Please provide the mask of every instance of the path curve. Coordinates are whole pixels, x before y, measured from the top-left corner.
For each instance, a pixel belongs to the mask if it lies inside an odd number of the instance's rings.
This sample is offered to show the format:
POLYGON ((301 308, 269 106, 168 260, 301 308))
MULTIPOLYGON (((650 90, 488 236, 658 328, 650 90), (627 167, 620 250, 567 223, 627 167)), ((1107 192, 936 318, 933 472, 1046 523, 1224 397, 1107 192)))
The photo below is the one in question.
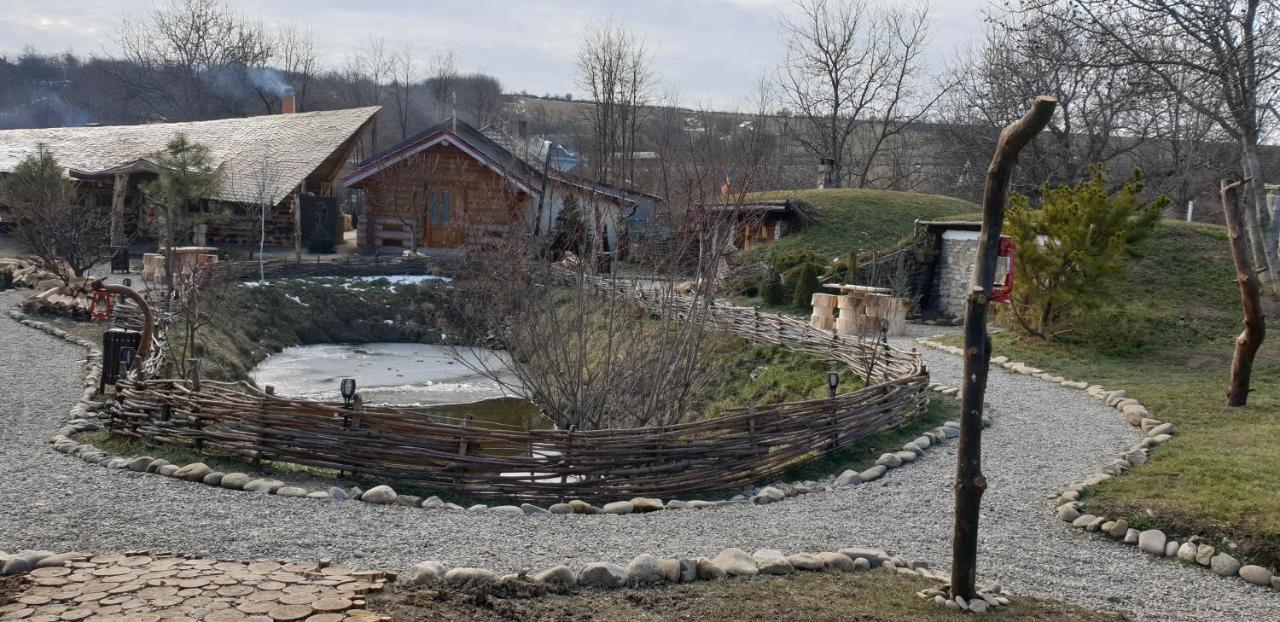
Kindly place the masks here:
MULTIPOLYGON (((362 567, 398 570, 423 560, 506 569, 604 561, 625 562, 641 551, 669 557, 713 555, 725 547, 781 549, 790 552, 830 550, 844 546, 870 545, 945 567, 948 563, 955 450, 953 442, 871 484, 789 499, 783 503, 637 515, 505 516, 350 503, 311 502, 216 489, 160 477, 103 469, 52 451, 46 443, 80 393, 80 349, 4 317, 0 325, 0 550, 31 548, 109 552, 141 549, 201 552, 215 557, 312 559, 328 557, 362 567)), ((1280 597, 1271 592, 1081 534, 1055 518, 1049 507, 1057 491, 1093 472, 1139 438, 1123 418, 1083 393, 993 368, 988 393, 995 425, 984 434, 984 465, 990 485, 983 503, 979 575, 1002 581, 1013 593, 1050 597, 1098 609, 1120 610, 1144 620, 1280 620, 1280 597)), ((959 385, 960 359, 927 349, 922 353, 936 382, 959 385)), ((13 305, 19 293, 0 293, 0 309, 13 305)))

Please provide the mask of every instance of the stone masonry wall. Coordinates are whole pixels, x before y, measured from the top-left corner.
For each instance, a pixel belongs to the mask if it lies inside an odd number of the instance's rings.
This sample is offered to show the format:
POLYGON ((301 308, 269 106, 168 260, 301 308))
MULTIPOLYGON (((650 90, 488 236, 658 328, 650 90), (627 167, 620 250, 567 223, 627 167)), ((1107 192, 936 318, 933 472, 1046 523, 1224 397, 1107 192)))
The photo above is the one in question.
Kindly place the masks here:
POLYGON ((933 301, 934 311, 950 317, 961 317, 964 311, 967 292, 972 280, 973 264, 977 249, 977 240, 959 239, 948 239, 944 237, 940 242, 936 276, 934 282, 933 301))

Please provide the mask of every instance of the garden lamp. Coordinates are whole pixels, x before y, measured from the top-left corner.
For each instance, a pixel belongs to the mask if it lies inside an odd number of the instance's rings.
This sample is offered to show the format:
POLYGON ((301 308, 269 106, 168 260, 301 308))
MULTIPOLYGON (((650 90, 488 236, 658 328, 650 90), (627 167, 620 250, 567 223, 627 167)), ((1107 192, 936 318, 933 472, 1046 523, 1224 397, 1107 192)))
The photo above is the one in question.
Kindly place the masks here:
POLYGON ((350 407, 353 399, 356 393, 356 382, 354 378, 342 378, 340 385, 340 391, 346 406, 350 407))
POLYGON ((829 398, 835 398, 837 387, 839 386, 840 380, 838 371, 829 371, 827 374, 827 383, 829 391, 829 398))

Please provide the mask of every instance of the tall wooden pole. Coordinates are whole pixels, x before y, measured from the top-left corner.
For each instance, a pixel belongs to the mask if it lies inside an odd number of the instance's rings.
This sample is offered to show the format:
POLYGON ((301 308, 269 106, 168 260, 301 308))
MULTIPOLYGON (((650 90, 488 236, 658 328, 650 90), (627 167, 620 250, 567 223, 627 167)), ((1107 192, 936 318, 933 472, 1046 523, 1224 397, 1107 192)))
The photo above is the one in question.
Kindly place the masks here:
POLYGON ((982 412, 990 357, 990 341, 986 326, 992 286, 995 278, 998 249, 1009 183, 1020 151, 1048 124, 1056 107, 1056 97, 1038 97, 1025 115, 1002 131, 988 171, 983 206, 983 223, 979 238, 973 279, 966 309, 964 328, 964 371, 957 467, 951 585, 952 595, 972 599, 976 592, 976 567, 979 506, 987 483, 981 471, 982 412))
POLYGON ((1241 407, 1247 404, 1251 374, 1254 358, 1265 337, 1265 320, 1261 302, 1260 283, 1248 253, 1242 233, 1245 219, 1242 207, 1236 195, 1239 188, 1251 181, 1246 180, 1229 183, 1224 180, 1221 184, 1221 199, 1229 237, 1229 242, 1241 293, 1244 319, 1244 331, 1237 337, 1231 371, 1227 400, 1228 407, 1241 407))

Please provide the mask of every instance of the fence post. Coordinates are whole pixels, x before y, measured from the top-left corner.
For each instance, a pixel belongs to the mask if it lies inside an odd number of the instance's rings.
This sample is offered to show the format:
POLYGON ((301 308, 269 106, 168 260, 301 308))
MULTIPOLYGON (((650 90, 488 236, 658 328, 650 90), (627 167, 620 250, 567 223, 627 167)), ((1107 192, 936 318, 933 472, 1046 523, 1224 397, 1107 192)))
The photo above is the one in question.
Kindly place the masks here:
MULTIPOLYGON (((191 406, 192 426, 196 431, 196 437, 194 443, 195 449, 197 453, 203 453, 203 422, 199 415, 199 403, 196 402, 191 406)), ((187 359, 191 373, 191 377, 192 389, 194 393, 199 393, 201 389, 200 372, 200 359, 195 358, 191 359, 187 359)))
POLYGON ((566 433, 566 447, 562 462, 564 466, 565 472, 561 478, 561 488, 559 498, 561 503, 566 502, 565 490, 567 486, 568 473, 572 468, 573 435, 577 430, 577 425, 570 425, 566 433))

